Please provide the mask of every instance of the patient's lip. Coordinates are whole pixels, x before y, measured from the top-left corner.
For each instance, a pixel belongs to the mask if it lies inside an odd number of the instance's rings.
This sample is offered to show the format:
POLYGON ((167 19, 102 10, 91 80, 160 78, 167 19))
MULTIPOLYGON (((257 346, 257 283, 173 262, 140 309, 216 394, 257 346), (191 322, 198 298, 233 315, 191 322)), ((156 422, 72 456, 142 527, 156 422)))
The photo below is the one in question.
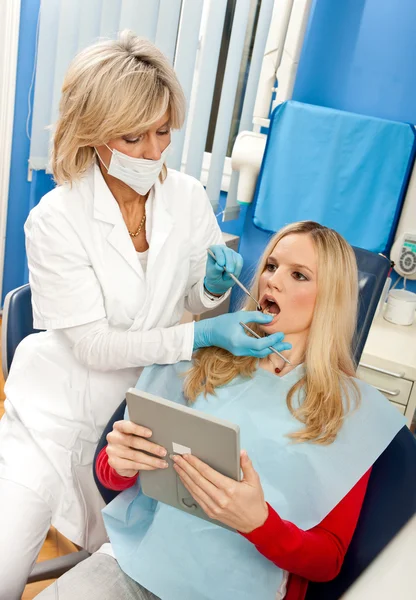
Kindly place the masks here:
POLYGON ((268 301, 274 302, 280 308, 279 304, 278 303, 274 297, 270 294, 264 294, 262 298, 261 299, 260 304, 263 311, 266 307, 266 305, 268 301))

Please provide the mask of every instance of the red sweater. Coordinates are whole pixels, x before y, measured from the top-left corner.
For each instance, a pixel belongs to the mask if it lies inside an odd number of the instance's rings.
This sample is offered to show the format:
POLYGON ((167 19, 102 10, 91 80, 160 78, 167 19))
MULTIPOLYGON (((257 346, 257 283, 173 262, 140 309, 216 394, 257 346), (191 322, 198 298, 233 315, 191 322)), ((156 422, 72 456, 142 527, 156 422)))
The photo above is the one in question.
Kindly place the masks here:
MULTIPOLYGON (((336 577, 339 572, 358 520, 365 494, 371 470, 370 469, 328 515, 320 524, 307 531, 302 530, 291 522, 282 520, 273 508, 268 504, 269 514, 265 524, 250 533, 241 535, 254 544, 259 552, 279 567, 290 573, 285 600, 303 600, 306 594, 308 581, 328 581, 336 577)), ((121 477, 109 464, 105 447, 97 457, 96 472, 99 480, 106 488, 119 491, 129 488, 137 481, 137 475, 131 478, 121 477)))

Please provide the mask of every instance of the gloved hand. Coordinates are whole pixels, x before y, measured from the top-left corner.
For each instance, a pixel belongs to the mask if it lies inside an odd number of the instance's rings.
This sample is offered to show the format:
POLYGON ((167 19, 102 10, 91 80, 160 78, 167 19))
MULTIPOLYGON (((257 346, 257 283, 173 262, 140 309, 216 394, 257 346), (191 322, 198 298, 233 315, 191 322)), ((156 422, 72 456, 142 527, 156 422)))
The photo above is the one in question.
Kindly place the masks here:
POLYGON ((216 255, 216 261, 208 254, 206 266, 206 275, 204 281, 205 288, 211 293, 217 295, 222 295, 235 284, 234 282, 224 269, 233 274, 238 278, 241 272, 243 264, 243 257, 225 245, 214 245, 209 248, 216 255))
POLYGON ((216 346, 227 350, 236 356, 251 356, 259 358, 263 358, 267 356, 272 352, 268 346, 272 346, 280 352, 293 348, 291 344, 283 342, 284 334, 280 332, 275 333, 260 339, 255 338, 246 334, 239 322, 250 323, 268 323, 273 320, 273 315, 267 315, 257 311, 238 311, 240 312, 226 314, 216 317, 199 321, 194 323, 194 350, 205 347, 216 346))

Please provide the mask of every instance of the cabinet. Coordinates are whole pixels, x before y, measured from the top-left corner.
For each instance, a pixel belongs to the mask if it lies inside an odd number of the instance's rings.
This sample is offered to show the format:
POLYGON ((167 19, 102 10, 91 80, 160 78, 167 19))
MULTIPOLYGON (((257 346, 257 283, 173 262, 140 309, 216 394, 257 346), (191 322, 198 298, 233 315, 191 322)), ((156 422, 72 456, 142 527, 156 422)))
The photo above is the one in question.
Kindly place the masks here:
POLYGON ((393 324, 385 320, 381 312, 373 321, 357 372, 358 377, 377 388, 400 412, 406 416, 409 427, 415 415, 416 405, 416 323, 410 326, 402 326, 393 324))

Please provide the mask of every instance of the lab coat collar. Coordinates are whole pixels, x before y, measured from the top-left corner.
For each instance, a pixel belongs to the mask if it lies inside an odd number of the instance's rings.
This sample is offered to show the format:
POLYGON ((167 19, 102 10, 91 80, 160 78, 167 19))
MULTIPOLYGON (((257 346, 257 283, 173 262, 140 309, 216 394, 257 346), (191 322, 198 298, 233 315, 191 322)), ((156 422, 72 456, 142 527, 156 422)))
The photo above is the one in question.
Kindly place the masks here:
POLYGON ((119 206, 107 185, 101 173, 99 166, 96 163, 93 168, 94 170, 94 182, 93 193, 94 199, 93 203, 94 209, 94 218, 114 225, 123 220, 119 206))
MULTIPOLYGON (((94 167, 94 218, 113 225, 107 239, 110 244, 115 248, 141 278, 145 277, 142 267, 138 259, 133 245, 128 235, 122 215, 118 205, 105 182, 97 163, 94 167)), ((150 232, 148 239, 150 249, 147 270, 151 271, 165 243, 173 228, 173 220, 167 208, 167 199, 164 187, 158 179, 151 192, 153 196, 152 208, 147 220, 150 232)))
POLYGON ((118 204, 107 185, 97 164, 94 164, 94 218, 114 226, 109 228, 107 240, 114 248, 126 261, 140 278, 144 279, 145 277, 143 270, 133 245, 128 234, 127 229, 118 204))
MULTIPOLYGON (((162 249, 173 228, 173 219, 167 207, 166 188, 158 179, 154 186, 152 191, 153 195, 150 235, 148 239, 150 251, 149 249, 148 271, 153 268, 162 249)), ((169 261, 169 256, 165 258, 169 261)))

